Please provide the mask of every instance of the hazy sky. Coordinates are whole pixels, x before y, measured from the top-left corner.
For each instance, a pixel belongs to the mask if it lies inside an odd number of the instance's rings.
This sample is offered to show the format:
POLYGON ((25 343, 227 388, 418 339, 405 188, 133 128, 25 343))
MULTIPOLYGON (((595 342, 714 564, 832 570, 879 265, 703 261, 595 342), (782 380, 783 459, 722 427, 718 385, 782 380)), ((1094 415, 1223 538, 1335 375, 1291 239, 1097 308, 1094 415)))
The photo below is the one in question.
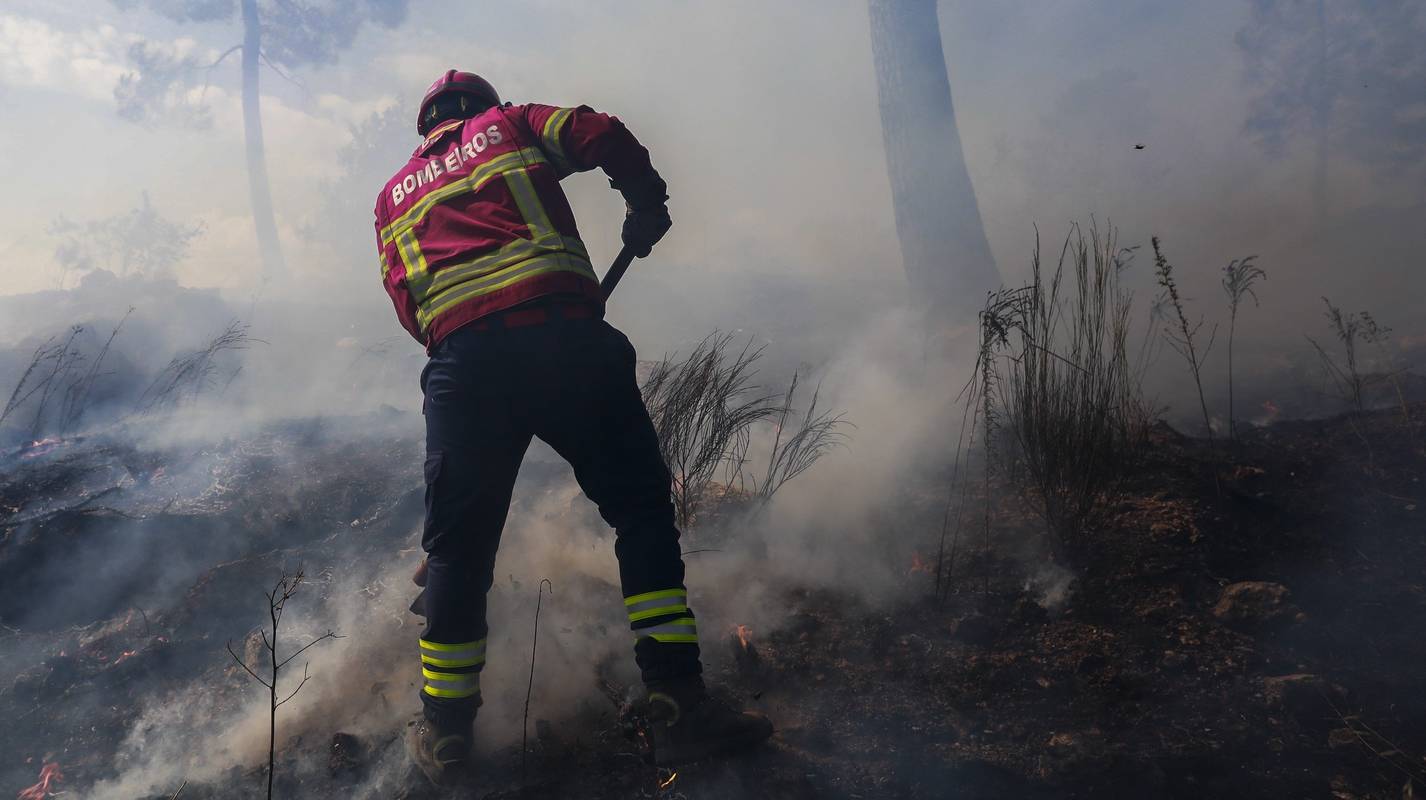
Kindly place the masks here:
MULTIPOLYGON (((676 226, 656 258, 671 277, 775 273, 833 286, 902 285, 880 134, 865 4, 859 0, 708 0, 681 2, 456 2, 413 0, 404 23, 395 29, 366 27, 336 65, 296 71, 303 90, 263 70, 263 110, 274 198, 290 268, 302 284, 352 280, 325 244, 305 235, 356 123, 423 88, 447 66, 480 71, 510 100, 589 105, 616 113, 644 140, 669 183, 676 226)), ((1311 151, 1303 142, 1269 157, 1243 129, 1253 93, 1234 34, 1249 21, 1249 5, 1236 0, 1192 4, 1095 0, 976 2, 942 2, 942 28, 962 138, 993 251, 1007 280, 1024 275, 1036 222, 1047 240, 1059 239, 1070 220, 1113 219, 1127 244, 1146 244, 1150 232, 1163 235, 1197 296, 1216 291, 1217 271, 1229 258, 1258 252, 1273 281, 1277 314, 1315 314, 1318 294, 1375 309, 1405 326, 1403 297, 1426 291, 1420 263, 1420 183, 1372 171, 1350 159, 1350 142, 1332 162, 1332 207, 1325 227, 1310 214, 1311 151)), ((170 121, 141 125, 119 119, 113 94, 135 40, 209 60, 241 39, 233 23, 178 25, 142 8, 123 11, 107 1, 9 0, 0 15, 0 244, 5 277, 0 294, 58 287, 51 224, 60 215, 83 222, 133 208, 144 190, 166 216, 205 225, 178 277, 188 285, 245 288, 258 277, 244 170, 236 56, 207 74, 196 72, 189 98, 211 107, 211 128, 193 131, 170 121)), ((586 239, 601 262, 615 251, 620 206, 599 177, 580 176, 569 183, 586 239)), ((370 215, 335 222, 360 240, 371 239, 370 215)), ((393 172, 415 143, 415 134, 389 155, 393 172)), ((378 178, 357 207, 369 209, 378 178)), ((369 290, 378 292, 373 254, 369 290)))

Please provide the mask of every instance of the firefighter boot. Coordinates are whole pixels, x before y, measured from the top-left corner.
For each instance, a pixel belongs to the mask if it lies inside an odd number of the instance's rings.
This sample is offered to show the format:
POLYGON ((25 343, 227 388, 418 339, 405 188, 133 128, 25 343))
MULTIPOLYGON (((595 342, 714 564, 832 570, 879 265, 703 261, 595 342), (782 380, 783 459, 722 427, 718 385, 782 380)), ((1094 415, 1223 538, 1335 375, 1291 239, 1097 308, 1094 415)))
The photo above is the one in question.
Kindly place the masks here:
POLYGON ((424 714, 420 714, 408 727, 406 744, 410 759, 436 787, 448 787, 457 785, 466 777, 470 759, 473 724, 468 724, 446 729, 426 718, 424 714))
POLYGON ((772 723, 761 714, 737 711, 709 694, 699 676, 649 684, 648 713, 654 761, 658 766, 672 766, 750 748, 770 737, 774 729, 772 723))

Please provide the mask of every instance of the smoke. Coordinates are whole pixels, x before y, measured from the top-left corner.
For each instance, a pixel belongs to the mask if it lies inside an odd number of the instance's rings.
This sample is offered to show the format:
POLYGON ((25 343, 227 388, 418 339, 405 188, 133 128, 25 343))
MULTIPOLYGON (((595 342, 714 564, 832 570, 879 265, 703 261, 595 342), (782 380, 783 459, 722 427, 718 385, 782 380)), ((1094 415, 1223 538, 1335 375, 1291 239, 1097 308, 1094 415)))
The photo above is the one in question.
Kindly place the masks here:
MULTIPOLYGON (((266 757, 267 712, 265 691, 229 662, 219 642, 230 638, 240 655, 263 621, 262 590, 300 562, 310 577, 283 623, 282 647, 290 649, 332 628, 344 637, 309 650, 311 680, 279 714, 279 751, 326 739, 339 730, 365 737, 378 752, 364 790, 376 794, 404 759, 392 739, 418 707, 419 666, 414 645, 422 624, 405 609, 415 591, 408 578, 418 562, 419 507, 399 499, 418 490, 419 420, 408 414, 302 420, 241 412, 252 400, 231 403, 222 396, 120 433, 160 456, 166 472, 148 494, 217 517, 206 536, 227 543, 221 551, 143 550, 140 539, 110 542, 92 553, 94 559, 127 558, 131 569, 162 554, 151 580, 170 589, 137 596, 181 638, 212 634, 180 678, 147 683, 115 759, 121 771, 92 787, 91 797, 127 797, 220 778, 232 766, 254 767, 266 757), (284 542, 262 531, 291 514, 299 529, 284 542), (254 527, 248 532, 225 521, 232 513, 254 527), (260 518, 241 510, 255 501, 266 506, 260 518)), ((698 611, 710 666, 723 662, 726 635, 740 623, 765 636, 788 624, 788 588, 829 588, 876 607, 890 607, 927 588, 905 581, 905 568, 943 498, 920 474, 949 444, 954 395, 965 374, 948 361, 922 354, 913 315, 895 312, 848 336, 853 344, 812 371, 827 407, 842 410, 856 425, 846 445, 785 486, 765 509, 685 534, 685 550, 713 548, 687 557, 691 602, 698 611)), ((557 455, 537 443, 526 459, 503 540, 489 602, 490 640, 478 745, 492 753, 519 740, 539 584, 547 577, 554 588, 543 596, 530 721, 591 719, 611 710, 598 682, 603 678, 636 685, 631 639, 622 611, 612 536, 557 455)), ((113 573, 85 570, 92 591, 102 598, 113 573)), ((281 687, 294 688, 304 666, 292 665, 281 687)), ((153 507, 136 500, 119 508, 136 513, 153 507)), ((159 530, 178 521, 166 517, 153 523, 159 530)), ((115 590, 113 605, 133 589, 115 590)))
MULTIPOLYGON (((418 550, 421 349, 396 326, 379 282, 369 212, 375 192, 415 144, 409 99, 450 66, 482 70, 515 102, 585 103, 619 114, 646 143, 671 188, 675 228, 653 258, 638 262, 610 304, 609 320, 628 331, 644 358, 684 349, 716 327, 769 343, 760 383, 777 393, 795 370, 853 424, 848 440, 760 509, 687 532, 688 581, 711 657, 733 624, 768 633, 786 623, 788 588, 828 588, 882 610, 927 591, 906 572, 940 527, 949 458, 961 430, 956 400, 971 371, 969 319, 922 321, 909 312, 891 208, 864 4, 726 2, 593 8, 563 3, 481 8, 438 0, 355 34, 336 65, 300 69, 295 85, 264 71, 262 91, 269 169, 290 273, 262 281, 249 217, 237 77, 224 67, 202 93, 190 75, 124 83, 134 52, 171 73, 225 51, 231 31, 180 25, 135 5, 80 15, 27 2, 0 15, 0 84, 10 112, 0 130, 0 162, 13 188, 0 202, 0 252, 14 265, 0 298, 0 395, 15 384, 35 346, 79 323, 87 359, 131 305, 86 413, 44 463, 114 448, 72 491, 123 488, 99 502, 149 523, 90 513, 93 538, 37 551, 30 577, 63 599, 4 621, 48 632, 135 601, 205 643, 184 651, 185 672, 165 673, 139 690, 115 769, 91 794, 128 798, 261 761, 266 709, 258 687, 225 663, 220 640, 240 642, 261 619, 260 590, 300 559, 316 579, 295 602, 290 642, 334 628, 346 637, 311 651, 312 681, 281 714, 284 744, 345 730, 370 737, 380 754, 368 796, 404 761, 389 738, 417 708, 416 620, 406 612, 418 550), (138 415, 139 396, 172 359, 200 349, 234 320, 251 326, 252 345, 217 361, 211 388, 161 415, 138 415), (144 189, 190 248, 150 270, 130 268, 127 221, 144 189), (202 104, 205 132, 119 124, 135 102, 147 110, 202 104)), ((1217 281, 1227 260, 1255 253, 1268 273, 1260 308, 1245 309, 1238 332, 1239 415, 1322 412, 1296 397, 1318 374, 1300 334, 1324 332, 1319 296, 1378 317, 1420 359, 1423 231, 1419 168, 1383 175, 1360 147, 1392 148, 1409 126, 1382 116, 1370 141, 1342 126, 1329 139, 1331 202, 1323 218, 1311 197, 1316 152, 1292 115, 1276 117, 1275 150, 1266 152, 1244 126, 1258 94, 1234 36, 1250 22, 1244 9, 943 2, 942 32, 963 147, 993 253, 1008 283, 1025 275, 1038 223, 1048 246, 1068 220, 1112 219, 1129 246, 1163 234, 1196 315, 1224 319, 1217 281)), ((532 716, 567 721, 601 704, 597 668, 635 681, 609 533, 553 453, 536 446, 526 462, 497 566, 480 746, 499 749, 518 738, 538 587, 548 577, 555 588, 543 600, 532 716)), ((595 260, 607 261, 618 248, 619 199, 597 175, 566 182, 595 260)), ((1024 584, 1049 609, 1065 602, 1073 576, 1048 566, 1024 584)), ((1189 390, 1176 366, 1163 363, 1149 390, 1171 404, 1189 390)), ((15 472, 31 428, 6 422, 0 465, 15 472)), ((1416 108, 1418 83, 1406 82, 1371 100, 1374 108, 1416 108)), ((1154 289, 1147 267, 1127 274, 1143 324, 1154 289)), ((5 543, 0 559, 47 533, 32 525, 5 543)), ((51 512, 75 497, 61 494, 19 514, 51 512)), ((768 431, 758 431, 749 462, 761 464, 768 431)), ((1210 403, 1223 384, 1215 352, 1210 403)))

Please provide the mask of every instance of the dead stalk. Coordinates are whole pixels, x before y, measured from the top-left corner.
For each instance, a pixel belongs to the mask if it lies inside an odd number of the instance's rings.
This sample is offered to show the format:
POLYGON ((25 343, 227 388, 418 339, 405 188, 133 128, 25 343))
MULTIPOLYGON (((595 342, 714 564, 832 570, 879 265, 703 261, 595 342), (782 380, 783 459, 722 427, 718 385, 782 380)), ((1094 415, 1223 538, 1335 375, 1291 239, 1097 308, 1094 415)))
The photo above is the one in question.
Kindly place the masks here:
POLYGON ((523 713, 522 730, 521 765, 521 787, 526 785, 526 758, 528 751, 527 742, 529 709, 532 693, 537 651, 540 612, 545 588, 548 584, 551 597, 553 592, 552 583, 548 578, 542 578, 538 588, 536 609, 533 627, 531 662, 523 713))
POLYGON ((1173 267, 1163 254, 1159 238, 1153 236, 1151 241, 1155 256, 1155 264, 1158 283, 1165 290, 1160 302, 1175 311, 1175 323, 1163 329, 1165 340, 1185 360, 1195 383, 1206 432, 1210 442, 1215 439, 1203 389, 1202 366, 1213 346, 1217 330, 1216 324, 1211 330, 1207 345, 1199 352, 1199 335, 1204 322, 1201 316, 1195 324, 1188 320, 1184 302, 1173 274, 1173 267))
POLYGON ((287 601, 294 596, 306 576, 300 566, 293 576, 283 574, 272 591, 265 592, 269 607, 270 631, 260 631, 264 648, 270 655, 270 669, 266 680, 233 651, 230 640, 226 645, 229 656, 255 680, 269 690, 269 748, 267 778, 267 798, 272 799, 275 768, 276 719, 278 708, 293 699, 311 678, 308 669, 310 662, 305 662, 303 676, 298 685, 284 699, 278 700, 278 682, 281 669, 308 649, 324 640, 343 638, 331 630, 309 642, 284 658, 279 658, 278 647, 279 628, 287 601))

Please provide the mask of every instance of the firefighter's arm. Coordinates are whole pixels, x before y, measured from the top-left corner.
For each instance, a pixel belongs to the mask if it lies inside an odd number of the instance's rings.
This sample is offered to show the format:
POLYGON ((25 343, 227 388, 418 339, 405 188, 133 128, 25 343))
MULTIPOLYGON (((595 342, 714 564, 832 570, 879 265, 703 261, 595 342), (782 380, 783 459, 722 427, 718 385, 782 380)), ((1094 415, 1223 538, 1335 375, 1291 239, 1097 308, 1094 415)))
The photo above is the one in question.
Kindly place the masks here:
POLYGON ((401 259, 394 240, 383 243, 382 231, 386 224, 387 216, 383 213, 382 202, 384 196, 378 200, 375 225, 383 285, 392 302, 401 325, 417 341, 425 344, 417 318, 417 306, 406 285, 405 265, 401 259))
POLYGON ((626 202, 627 213, 623 231, 623 242, 639 257, 646 256, 672 225, 667 206, 667 186, 652 165, 647 150, 616 117, 597 112, 587 106, 563 108, 531 104, 523 107, 526 120, 561 177, 571 173, 600 167, 608 175, 611 187, 621 192, 626 202))
POLYGON ((562 177, 571 173, 601 168, 615 184, 637 183, 658 175, 651 164, 648 151, 617 117, 595 111, 587 106, 565 108, 528 103, 521 108, 526 121, 562 177))

